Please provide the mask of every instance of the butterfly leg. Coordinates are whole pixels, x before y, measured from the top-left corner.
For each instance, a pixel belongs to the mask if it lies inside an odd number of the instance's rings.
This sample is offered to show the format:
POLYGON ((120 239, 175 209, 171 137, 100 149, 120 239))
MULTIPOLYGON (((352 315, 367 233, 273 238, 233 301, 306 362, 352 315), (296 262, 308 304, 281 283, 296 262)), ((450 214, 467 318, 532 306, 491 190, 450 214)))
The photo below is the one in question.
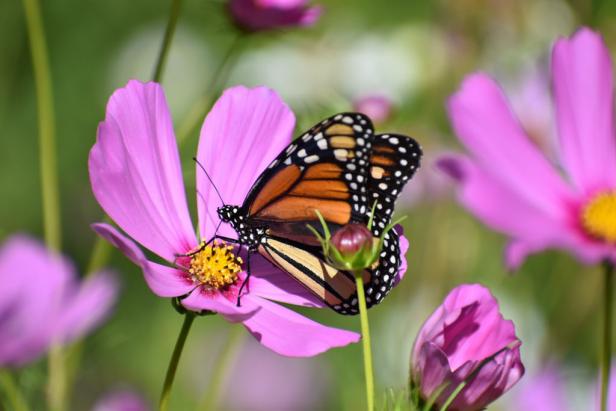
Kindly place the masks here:
POLYGON ((249 250, 247 251, 246 260, 246 272, 247 274, 240 287, 237 297, 237 306, 239 307, 241 306, 240 301, 240 297, 241 299, 242 292, 247 284, 249 279, 251 275, 250 261, 251 251, 249 250))

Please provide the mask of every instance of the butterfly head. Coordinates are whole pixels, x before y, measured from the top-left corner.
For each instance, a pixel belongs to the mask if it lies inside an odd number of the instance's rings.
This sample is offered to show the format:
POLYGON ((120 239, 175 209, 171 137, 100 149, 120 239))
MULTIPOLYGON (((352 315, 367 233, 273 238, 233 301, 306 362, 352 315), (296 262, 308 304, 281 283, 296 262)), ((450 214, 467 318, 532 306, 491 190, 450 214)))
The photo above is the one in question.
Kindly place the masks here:
POLYGON ((239 207, 230 205, 225 205, 218 208, 217 211, 219 217, 222 221, 227 223, 237 221, 240 214, 240 210, 239 207))

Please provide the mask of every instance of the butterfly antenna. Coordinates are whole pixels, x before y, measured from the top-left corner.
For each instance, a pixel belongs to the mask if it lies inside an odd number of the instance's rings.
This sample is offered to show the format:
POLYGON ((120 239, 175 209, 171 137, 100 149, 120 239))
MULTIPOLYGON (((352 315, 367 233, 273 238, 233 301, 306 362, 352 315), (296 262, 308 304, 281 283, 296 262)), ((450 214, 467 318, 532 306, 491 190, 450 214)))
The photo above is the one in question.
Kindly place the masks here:
POLYGON ((200 168, 204 173, 212 185, 214 189, 221 201, 223 205, 226 205, 218 189, 209 175, 206 170, 204 166, 200 163, 196 157, 193 157, 193 159, 200 168))

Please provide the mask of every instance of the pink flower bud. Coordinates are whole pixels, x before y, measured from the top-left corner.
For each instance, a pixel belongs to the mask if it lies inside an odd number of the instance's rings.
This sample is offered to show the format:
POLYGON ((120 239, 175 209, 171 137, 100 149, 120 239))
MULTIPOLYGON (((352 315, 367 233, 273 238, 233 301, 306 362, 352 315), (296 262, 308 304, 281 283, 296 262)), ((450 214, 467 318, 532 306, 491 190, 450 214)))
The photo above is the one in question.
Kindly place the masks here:
POLYGON ((228 5, 228 10, 233 21, 240 29, 251 32, 271 30, 285 27, 302 26, 311 26, 317 21, 321 13, 321 7, 310 7, 307 0, 229 0, 228 5))
POLYGON ((367 115, 375 123, 382 123, 386 121, 390 118, 392 111, 392 104, 391 100, 384 96, 380 95, 370 95, 358 99, 354 101, 353 106, 354 110, 367 115))
POLYGON ((453 411, 475 411, 483 409, 512 387, 524 375, 524 368, 520 358, 520 342, 516 336, 513 322, 504 319, 500 313, 498 303, 487 288, 475 284, 458 286, 450 292, 443 303, 427 320, 417 336, 412 354, 411 377, 413 387, 418 388, 422 398, 427 401, 443 386, 446 386, 436 400, 437 405, 442 406, 461 383, 466 381, 466 385, 447 409, 453 411))
POLYGON ((366 226, 356 223, 351 223, 341 228, 332 236, 331 243, 342 255, 349 258, 355 256, 358 252, 371 251, 373 243, 373 236, 366 226))

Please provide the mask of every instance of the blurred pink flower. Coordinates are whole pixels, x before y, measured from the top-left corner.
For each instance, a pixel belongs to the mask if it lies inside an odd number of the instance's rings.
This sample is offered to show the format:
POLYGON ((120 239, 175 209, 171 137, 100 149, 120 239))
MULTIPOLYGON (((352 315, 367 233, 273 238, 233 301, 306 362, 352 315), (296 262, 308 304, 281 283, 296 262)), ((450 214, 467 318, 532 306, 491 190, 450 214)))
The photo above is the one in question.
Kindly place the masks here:
POLYGON ((235 359, 227 380, 234 383, 225 385, 227 388, 222 397, 222 405, 219 409, 230 410, 253 411, 308 411, 324 409, 331 385, 327 367, 323 367, 312 359, 292 359, 278 356, 247 340, 235 359))
POLYGON ((549 79, 545 72, 533 67, 524 72, 519 80, 515 82, 512 86, 507 88, 510 92, 508 94, 512 109, 526 134, 546 155, 550 161, 557 162, 558 154, 558 144, 553 115, 549 79))
POLYGON ((460 90, 449 101, 449 113, 456 133, 471 155, 455 155, 441 158, 439 166, 460 184, 460 201, 486 224, 511 238, 505 254, 509 268, 517 268, 529 254, 549 248, 567 249, 585 263, 595 263, 605 259, 616 261, 616 156, 613 116, 613 89, 612 68, 609 52, 599 34, 583 27, 571 39, 559 39, 553 48, 552 71, 560 151, 560 161, 570 181, 566 181, 559 172, 531 142, 513 115, 499 87, 486 74, 473 74, 465 80, 460 90))
POLYGON ((38 358, 53 344, 67 344, 83 336, 97 326, 108 314, 116 298, 117 286, 113 276, 108 272, 98 272, 79 284, 74 268, 67 259, 46 249, 43 245, 31 238, 24 235, 14 235, 8 239, 0 249, 0 331, 0 368, 6 366, 20 366, 38 358))
POLYGON ((142 397, 142 396, 135 392, 130 390, 122 389, 124 390, 117 390, 106 393, 93 407, 91 411, 149 411, 151 408, 142 397))
MULTIPOLYGON (((178 151, 170 116, 163 90, 158 84, 130 81, 127 86, 116 91, 108 102, 106 120, 99 125, 97 141, 90 152, 89 169, 94 195, 107 214, 133 239, 169 263, 162 265, 148 260, 135 242, 107 224, 95 224, 94 229, 142 268, 146 282, 155 294, 162 297, 182 297, 182 305, 192 311, 208 310, 218 313, 231 322, 241 322, 263 345, 280 354, 290 356, 312 356, 334 347, 340 347, 359 340, 357 333, 324 326, 271 301, 322 308, 322 303, 290 276, 273 267, 271 263, 257 254, 251 257, 251 276, 242 293, 240 308, 235 304, 246 274, 241 268, 241 263, 226 246, 218 245, 195 252, 204 243, 197 241, 186 201, 178 151), (180 257, 192 251, 195 255, 180 257)), ((262 87, 251 89, 239 86, 227 89, 209 113, 202 127, 197 157, 219 189, 221 196, 230 204, 241 204, 255 180, 276 155, 290 143, 296 117, 273 90, 262 87)), ((212 239, 219 224, 217 208, 222 205, 204 172, 197 166, 197 204, 200 239, 212 239)), ((238 238, 231 225, 223 224, 218 231, 219 235, 238 238)))
POLYGON ((450 151, 427 146, 423 146, 422 169, 414 177, 413 184, 407 185, 401 193, 400 202, 408 206, 412 206, 421 203, 427 203, 440 200, 451 194, 453 187, 452 181, 437 168, 439 158, 450 151))
POLYGON ((416 339, 413 349, 411 363, 411 373, 412 383, 419 388, 422 398, 427 401, 441 386, 447 384, 435 403, 442 406, 459 384, 468 379, 466 387, 461 391, 448 409, 452 411, 474 411, 482 409, 512 387, 523 376, 524 368, 521 362, 519 348, 520 342, 515 334, 514 324, 504 319, 500 313, 498 303, 487 288, 477 284, 458 286, 449 293, 442 304, 427 320, 422 327, 416 339))
POLYGON ((322 7, 308 7, 309 0, 229 0, 228 5, 228 9, 232 19, 237 26, 244 30, 251 32, 269 30, 287 27, 300 26, 312 26, 319 18, 322 11, 322 7))
POLYGON ((511 411, 526 410, 557 411, 570 411, 569 402, 566 395, 567 389, 560 369, 555 365, 549 365, 530 378, 527 377, 516 390, 512 391, 511 411))
POLYGON ((370 95, 355 100, 353 103, 353 110, 365 114, 376 124, 385 122, 390 118, 392 111, 392 104, 391 100, 384 96, 380 95, 370 95))

